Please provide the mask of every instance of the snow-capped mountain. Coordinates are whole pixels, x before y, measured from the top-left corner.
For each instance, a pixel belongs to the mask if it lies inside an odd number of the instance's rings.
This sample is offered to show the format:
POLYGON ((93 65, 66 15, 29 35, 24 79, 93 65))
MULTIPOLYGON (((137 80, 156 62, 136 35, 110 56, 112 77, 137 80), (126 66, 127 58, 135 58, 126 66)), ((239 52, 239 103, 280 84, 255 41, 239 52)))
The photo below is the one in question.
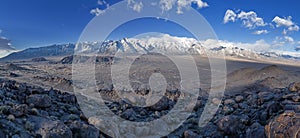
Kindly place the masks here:
POLYGON ((46 47, 35 48, 31 48, 18 52, 13 53, 1 59, 3 60, 22 59, 26 59, 38 57, 57 56, 62 56, 76 54, 85 54, 85 55, 98 53, 96 54, 112 55, 118 52, 129 54, 136 54, 157 53, 170 54, 175 55, 194 54, 198 54, 202 55, 209 54, 215 56, 222 56, 224 52, 226 56, 251 59, 266 58, 278 58, 299 59, 300 55, 295 54, 293 55, 285 54, 281 54, 277 52, 268 52, 256 51, 236 46, 235 43, 226 42, 226 41, 211 40, 199 41, 193 38, 179 37, 171 36, 167 34, 160 34, 153 36, 147 36, 132 38, 126 38, 119 40, 115 41, 95 42, 85 42, 79 43, 76 47, 75 44, 70 44, 54 45, 46 47))

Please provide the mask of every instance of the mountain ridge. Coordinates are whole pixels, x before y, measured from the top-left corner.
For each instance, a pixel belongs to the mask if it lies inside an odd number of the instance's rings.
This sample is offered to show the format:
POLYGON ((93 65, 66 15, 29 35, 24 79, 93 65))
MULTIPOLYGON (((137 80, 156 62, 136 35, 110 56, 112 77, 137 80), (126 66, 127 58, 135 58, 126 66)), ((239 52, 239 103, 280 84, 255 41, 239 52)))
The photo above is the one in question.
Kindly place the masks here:
POLYGON ((55 44, 50 46, 34 48, 29 48, 22 51, 15 52, 10 54, 6 57, 0 58, 0 61, 15 60, 28 59, 40 57, 59 56, 65 56, 75 54, 98 54, 113 55, 117 52, 121 52, 129 54, 145 54, 150 52, 177 55, 194 54, 198 54, 203 55, 210 54, 216 56, 222 56, 225 52, 225 56, 252 59, 271 58, 294 59, 298 60, 300 57, 294 55, 286 54, 281 54, 277 52, 260 52, 235 46, 233 44, 219 43, 214 44, 210 45, 205 45, 205 42, 197 40, 193 38, 171 36, 167 34, 163 34, 155 37, 128 38, 124 38, 120 40, 100 42, 83 42, 76 45, 71 43, 67 44, 55 44))

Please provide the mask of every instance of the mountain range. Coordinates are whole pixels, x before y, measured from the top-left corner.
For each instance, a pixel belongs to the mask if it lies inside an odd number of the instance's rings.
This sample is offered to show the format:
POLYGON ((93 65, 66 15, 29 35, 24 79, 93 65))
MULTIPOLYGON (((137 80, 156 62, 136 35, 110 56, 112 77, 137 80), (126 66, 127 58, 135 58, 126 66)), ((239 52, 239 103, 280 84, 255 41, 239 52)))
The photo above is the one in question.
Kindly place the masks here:
POLYGON ((9 54, 9 55, 0 59, 0 60, 4 61, 11 60, 18 60, 35 58, 39 57, 60 56, 65 56, 75 54, 95 54, 95 53, 107 55, 111 55, 116 53, 117 51, 126 53, 127 54, 138 54, 155 53, 160 52, 160 53, 176 55, 193 54, 199 54, 201 55, 210 54, 214 56, 222 56, 223 52, 228 57, 232 57, 252 59, 270 58, 281 59, 289 59, 296 60, 300 59, 300 54, 295 54, 294 52, 290 52, 284 53, 276 51, 267 52, 257 51, 236 46, 234 44, 213 40, 210 41, 214 43, 210 43, 208 46, 205 41, 199 41, 193 38, 179 37, 171 36, 167 34, 160 34, 160 35, 136 38, 125 38, 120 40, 112 41, 113 40, 102 42, 82 42, 77 45, 69 43, 70 44, 57 44, 45 47, 31 48, 9 54))

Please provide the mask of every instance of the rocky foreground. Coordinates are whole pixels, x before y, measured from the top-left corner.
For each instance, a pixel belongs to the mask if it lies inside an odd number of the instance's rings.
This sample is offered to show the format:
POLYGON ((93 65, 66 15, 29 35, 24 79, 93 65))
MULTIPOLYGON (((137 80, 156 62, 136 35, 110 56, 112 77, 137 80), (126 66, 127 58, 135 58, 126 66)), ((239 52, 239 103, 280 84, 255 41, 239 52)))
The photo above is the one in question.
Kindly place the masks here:
MULTIPOLYGON (((198 128, 198 121, 206 101, 206 97, 199 97, 194 111, 190 117, 184 122, 182 126, 166 137, 170 137, 258 137, 287 137, 300 138, 300 83, 293 83, 285 88, 270 88, 265 86, 266 82, 272 83, 272 78, 268 78, 264 81, 258 82, 246 88, 238 94, 225 94, 224 99, 214 99, 213 101, 217 104, 222 100, 221 104, 217 113, 209 123, 203 128, 198 128)), ((26 138, 29 137, 53 137, 57 138, 62 137, 108 137, 92 125, 91 119, 85 117, 80 109, 75 96, 71 94, 58 91, 52 89, 48 90, 9 80, 0 80, 0 137, 26 138)), ((126 119, 134 121, 140 121, 145 118, 141 117, 141 113, 148 118, 154 119, 166 113, 175 102, 169 99, 156 105, 148 110, 140 110, 133 107, 124 101, 108 103, 106 104, 115 113, 126 119)), ((150 130, 142 130, 146 133, 150 130)))

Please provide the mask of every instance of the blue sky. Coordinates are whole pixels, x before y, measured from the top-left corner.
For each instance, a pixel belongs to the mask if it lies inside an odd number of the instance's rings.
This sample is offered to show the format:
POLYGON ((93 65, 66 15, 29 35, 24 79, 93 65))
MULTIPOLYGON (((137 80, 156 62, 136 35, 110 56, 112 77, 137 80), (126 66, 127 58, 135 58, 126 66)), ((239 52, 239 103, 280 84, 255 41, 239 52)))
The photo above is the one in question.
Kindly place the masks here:
MULTIPOLYGON (((300 11, 299 7, 300 3, 298 0, 287 0, 283 1, 273 0, 211 0, 202 0, 207 6, 199 8, 193 3, 193 7, 199 11, 206 19, 210 23, 220 40, 245 43, 254 43, 261 40, 269 44, 276 49, 293 51, 295 47, 300 46, 300 34, 298 25, 300 22, 300 11), (235 18, 231 13, 232 18, 225 23, 224 18, 225 14, 228 10, 235 14, 235 18), (250 18, 263 20, 263 24, 249 21, 250 18), (290 30, 285 33, 284 35, 284 30, 290 30), (277 16, 277 20, 273 20, 277 16), (253 17, 254 12, 256 16, 253 17)), ((1 0, 0 9, 0 36, 5 37, 10 40, 13 46, 17 49, 23 49, 29 47, 44 46, 57 43, 61 43, 76 42, 85 27, 96 15, 89 13, 94 9, 104 10, 106 6, 103 2, 101 6, 97 0, 28 0, 24 1, 14 0, 1 0)), ((147 26, 144 31, 158 31, 164 30, 172 35, 181 36, 190 36, 185 30, 181 32, 171 31, 179 27, 171 23, 166 25, 161 21, 154 22, 155 20, 144 19, 139 21, 134 21, 131 26, 124 29, 120 28, 119 32, 126 32, 127 38, 142 32, 140 28, 147 26)), ((119 2, 118 0, 106 0, 106 3, 110 5, 119 2)), ((117 39, 123 37, 122 35, 116 35, 111 38, 117 39)), ((139 0, 132 0, 137 3, 139 0)))

